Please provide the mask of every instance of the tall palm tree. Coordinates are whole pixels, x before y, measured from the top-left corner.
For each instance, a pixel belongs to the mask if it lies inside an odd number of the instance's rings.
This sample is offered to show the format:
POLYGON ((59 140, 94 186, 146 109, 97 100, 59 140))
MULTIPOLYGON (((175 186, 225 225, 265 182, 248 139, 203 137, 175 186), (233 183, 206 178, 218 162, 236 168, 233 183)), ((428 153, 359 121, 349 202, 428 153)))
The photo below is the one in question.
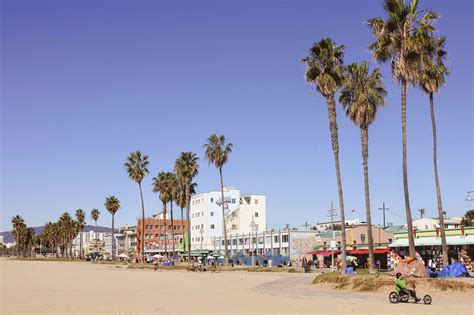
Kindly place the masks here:
POLYGON ((145 216, 144 203, 141 184, 144 178, 149 172, 148 166, 149 164, 148 155, 140 153, 142 151, 136 151, 130 153, 124 165, 127 171, 129 178, 137 183, 139 187, 141 202, 142 213, 141 228, 141 244, 142 264, 146 263, 145 262, 144 243, 144 239, 145 231, 144 232, 145 225, 145 216))
POLYGON ((446 242, 446 237, 442 202, 438 171, 437 158, 437 134, 435 113, 434 106, 434 94, 438 92, 440 87, 445 84, 445 76, 449 75, 449 71, 445 64, 447 55, 447 53, 444 48, 445 42, 445 37, 436 38, 428 35, 429 36, 423 36, 423 67, 419 79, 419 84, 423 91, 429 96, 430 106, 430 112, 432 125, 433 143, 433 160, 438 212, 440 223, 440 229, 443 263, 445 266, 449 264, 448 257, 448 250, 446 242))
POLYGON ((83 236, 82 233, 86 223, 85 218, 86 214, 85 213, 82 209, 77 209, 75 214, 77 222, 78 222, 80 241, 80 247, 79 256, 82 257, 83 255, 83 244, 82 240, 83 236))
POLYGON ((374 247, 372 231, 370 202, 369 185, 368 164, 369 143, 369 127, 375 119, 379 107, 384 106, 384 98, 387 94, 383 86, 381 73, 377 67, 369 74, 369 67, 367 61, 360 64, 354 63, 347 67, 345 78, 339 97, 339 101, 343 106, 346 111, 346 115, 355 125, 359 126, 361 134, 361 141, 364 172, 364 183, 366 210, 366 215, 369 257, 369 272, 375 272, 374 253, 374 247))
POLYGON ((190 206, 191 188, 191 184, 193 179, 198 173, 199 166, 198 163, 199 158, 195 153, 187 151, 189 152, 182 152, 175 162, 174 170, 176 174, 180 180, 185 185, 186 189, 186 211, 188 240, 188 262, 190 262, 191 255, 190 220, 190 206))
POLYGON ((20 256, 21 250, 21 243, 23 228, 27 226, 26 225, 24 219, 19 215, 17 215, 13 217, 11 221, 13 229, 12 228, 12 233, 16 243, 16 246, 17 256, 20 256))
POLYGON ((229 156, 232 151, 233 145, 232 143, 226 143, 225 136, 223 135, 212 134, 207 140, 207 142, 204 146, 205 150, 205 157, 208 162, 213 164, 219 170, 221 191, 222 225, 223 223, 224 249, 225 265, 228 265, 228 254, 227 233, 225 215, 225 205, 226 203, 224 197, 224 187, 222 169, 224 165, 228 162, 229 156))
POLYGON ((171 200, 171 196, 169 186, 170 180, 173 173, 167 172, 160 172, 157 176, 153 178, 153 192, 159 193, 159 197, 162 202, 163 208, 162 207, 163 216, 165 231, 164 230, 165 236, 165 243, 164 241, 165 249, 165 255, 168 256, 167 247, 167 239, 168 241, 167 232, 167 211, 166 204, 171 200))
POLYGON ((314 43, 309 52, 309 56, 302 60, 306 65, 305 80, 316 87, 317 91, 326 98, 331 139, 336 171, 341 221, 341 247, 342 273, 344 273, 347 265, 346 258, 346 242, 345 219, 342 184, 340 172, 339 155, 338 130, 336 115, 336 107, 335 94, 342 84, 343 80, 343 63, 344 45, 338 46, 329 38, 323 38, 321 41, 314 43))
MULTIPOLYGON (((182 224, 184 224, 183 208, 186 208, 186 185, 178 175, 177 176, 175 172, 175 176, 177 177, 178 187, 179 189, 175 199, 176 203, 180 208, 181 212, 181 220, 182 224)), ((191 183, 190 188, 190 192, 191 196, 195 194, 197 185, 196 183, 191 183)), ((183 227, 182 233, 183 251, 185 248, 184 249, 185 240, 185 230, 183 225, 183 227)))
POLYGON ((172 255, 174 259, 175 251, 175 246, 174 219, 173 208, 173 204, 176 200, 179 192, 179 183, 177 177, 174 173, 170 173, 170 177, 168 187, 169 193, 170 213, 172 241, 172 255))
POLYGON ((97 244, 97 240, 98 236, 97 231, 97 220, 99 219, 100 213, 99 209, 95 208, 91 210, 91 219, 94 220, 95 224, 95 238, 96 252, 98 251, 97 244))
POLYGON ((73 226, 73 221, 69 213, 68 212, 64 212, 60 217, 58 222, 59 224, 61 243, 62 255, 64 258, 68 258, 68 246, 72 232, 73 226))
POLYGON ((105 207, 112 216, 112 230, 111 234, 112 240, 112 260, 115 260, 115 247, 114 230, 115 232, 114 223, 114 217, 116 213, 121 207, 120 202, 114 195, 107 197, 104 205, 105 207))
POLYGON ((418 10, 418 0, 412 0, 410 4, 406 4, 404 0, 384 0, 384 9, 387 16, 385 21, 380 17, 374 18, 367 21, 368 26, 372 31, 375 40, 369 47, 377 61, 384 63, 389 61, 391 65, 392 77, 401 83, 401 110, 402 132, 402 156, 403 182, 406 214, 407 220, 409 247, 409 252, 410 256, 415 257, 416 253, 414 242, 413 228, 409 197, 407 159, 406 132, 406 95, 407 83, 415 83, 419 77, 421 62, 421 54, 418 43, 419 39, 419 34, 426 34, 435 31, 432 25, 439 15, 431 11, 422 11, 418 10))

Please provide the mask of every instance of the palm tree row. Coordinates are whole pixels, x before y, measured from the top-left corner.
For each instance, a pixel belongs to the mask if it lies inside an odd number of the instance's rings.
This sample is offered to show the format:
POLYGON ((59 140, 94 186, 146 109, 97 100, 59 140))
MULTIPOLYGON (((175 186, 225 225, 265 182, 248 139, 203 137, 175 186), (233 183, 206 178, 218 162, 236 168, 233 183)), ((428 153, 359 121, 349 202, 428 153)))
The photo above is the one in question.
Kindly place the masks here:
MULTIPOLYGON (((187 245, 187 256, 189 262, 191 257, 190 230, 190 200, 195 191, 197 184, 192 181, 198 173, 199 167, 197 153, 189 152, 182 152, 175 162, 174 167, 174 172, 163 171, 153 178, 152 188, 153 192, 158 193, 162 204, 162 211, 165 230, 164 229, 165 240, 164 244, 165 255, 168 255, 167 243, 168 235, 168 226, 166 222, 168 217, 167 204, 170 203, 170 215, 173 243, 172 253, 175 254, 174 233, 174 222, 173 203, 176 203, 181 209, 181 219, 184 220, 183 209, 186 209, 187 233, 187 241, 183 230, 183 241, 187 245)), ((224 240, 225 244, 225 260, 227 264, 227 233, 225 225, 225 206, 224 189, 222 169, 227 162, 233 146, 231 143, 226 143, 225 137, 214 134, 208 138, 207 142, 204 146, 205 150, 205 156, 208 161, 216 166, 219 171, 220 176, 222 203, 221 201, 224 240)), ((141 154, 141 151, 130 152, 124 165, 127 171, 129 178, 139 184, 140 194, 142 205, 141 236, 141 244, 142 262, 145 262, 144 243, 144 226, 145 218, 143 197, 141 185, 142 180, 149 172, 148 166, 149 164, 148 155, 141 154)))
POLYGON ((22 216, 17 215, 11 219, 12 225, 13 227, 12 234, 16 244, 15 247, 16 255, 25 257, 27 256, 31 256, 34 246, 36 242, 36 237, 33 228, 28 228, 22 216))
MULTIPOLYGON (((384 9, 387 15, 385 20, 380 17, 368 20, 367 24, 372 31, 375 40, 369 47, 376 61, 383 63, 391 62, 392 78, 401 83, 402 152, 403 187, 404 191, 409 243, 409 256, 416 257, 409 197, 406 137, 406 91, 408 83, 419 87, 429 95, 433 137, 433 160, 442 245, 443 259, 446 265, 448 260, 444 226, 443 213, 437 163, 437 147, 436 126, 433 96, 445 82, 445 76, 449 73, 445 64, 446 54, 444 49, 445 37, 436 37, 433 24, 439 15, 431 11, 418 10, 418 0, 413 0, 407 5, 404 0, 384 0, 384 9)), ((338 100, 341 104, 346 115, 360 130, 364 173, 364 183, 370 271, 373 271, 374 261, 374 250, 371 221, 368 167, 368 152, 369 126, 375 120, 378 109, 385 104, 384 99, 387 94, 382 83, 382 76, 377 68, 370 72, 368 62, 356 63, 347 66, 343 65, 344 45, 338 45, 329 38, 324 38, 312 46, 307 57, 302 60, 306 65, 305 80, 316 87, 317 91, 326 99, 331 139, 336 171, 342 231, 341 240, 342 271, 345 272, 346 262, 346 240, 343 193, 339 159, 338 129, 336 115, 336 93, 340 91, 338 100)))

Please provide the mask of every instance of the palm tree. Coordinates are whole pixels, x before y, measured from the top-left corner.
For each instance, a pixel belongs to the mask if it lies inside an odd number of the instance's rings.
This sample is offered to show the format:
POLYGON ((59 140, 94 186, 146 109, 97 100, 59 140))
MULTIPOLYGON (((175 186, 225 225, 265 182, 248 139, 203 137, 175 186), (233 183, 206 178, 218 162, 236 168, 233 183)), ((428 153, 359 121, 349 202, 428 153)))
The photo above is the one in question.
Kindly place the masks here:
POLYGON ((222 217, 223 227, 224 245, 224 249, 225 265, 228 265, 228 254, 227 233, 225 215, 225 207, 226 203, 224 197, 224 187, 222 170, 223 166, 227 163, 229 156, 232 151, 233 145, 231 142, 226 144, 224 135, 220 136, 216 134, 212 134, 207 140, 207 142, 204 146, 205 150, 205 157, 208 162, 213 164, 219 170, 221 189, 221 199, 222 217))
POLYGON ((305 80, 316 87, 317 91, 326 98, 333 153, 334 156, 339 199, 341 222, 341 247, 342 273, 344 273, 347 265, 346 258, 346 237, 344 208, 342 182, 340 173, 339 154, 338 131, 336 115, 336 108, 335 93, 343 83, 343 62, 344 46, 338 46, 329 38, 323 38, 320 42, 314 43, 309 52, 309 56, 302 60, 306 65, 305 80))
POLYGON ((20 256, 21 248, 21 243, 23 228, 27 226, 26 225, 24 219, 19 215, 17 215, 13 217, 11 221, 13 229, 12 228, 12 233, 16 243, 16 246, 17 256, 20 256))
POLYGON ((188 241, 188 262, 190 262, 191 255, 190 228, 190 206, 191 188, 191 184, 193 179, 198 173, 199 166, 198 161, 199 159, 195 153, 191 152, 182 152, 175 162, 174 170, 180 181, 185 184, 186 190, 186 215, 188 226, 187 225, 188 241))
POLYGON ((137 183, 138 183, 140 193, 141 201, 142 214, 141 227, 141 244, 142 264, 146 263, 145 262, 144 243, 145 214, 143 197, 141 183, 146 175, 149 173, 148 166, 149 164, 148 155, 144 154, 142 155, 141 151, 137 151, 135 152, 131 152, 126 161, 124 165, 127 171, 129 178, 137 183))
POLYGON ((97 220, 99 219, 100 213, 99 209, 95 208, 91 210, 91 219, 95 221, 95 240, 96 251, 98 251, 97 244, 97 240, 98 236, 97 231, 97 220))
POLYGON ((173 173, 167 172, 160 172, 157 176, 153 178, 153 192, 159 193, 159 197, 162 202, 163 207, 162 209, 164 222, 165 232, 164 230, 165 236, 165 243, 164 241, 165 249, 165 255, 168 256, 167 247, 167 239, 168 241, 167 232, 167 221, 166 223, 167 215, 167 210, 166 205, 171 199, 170 191, 169 186, 170 179, 173 173))
POLYGON ((432 126, 433 142, 433 160, 435 180, 437 200, 439 221, 440 220, 441 243, 443 262, 445 266, 449 264, 448 257, 448 250, 446 242, 446 237, 442 202, 437 163, 437 135, 435 114, 434 107, 434 94, 438 92, 440 87, 445 84, 445 76, 449 75, 449 71, 445 64, 447 53, 444 49, 445 37, 436 38, 428 35, 423 37, 423 60, 424 58, 423 67, 419 79, 419 84, 423 91, 429 96, 430 104, 430 110, 432 126))
MULTIPOLYGON (((178 189, 179 189, 175 199, 176 203, 180 208, 181 212, 181 222, 184 224, 183 208, 186 208, 186 184, 175 173, 175 175, 177 178, 178 185, 178 189)), ((196 183, 191 183, 190 188, 190 194, 193 195, 196 193, 196 189, 197 185, 196 183)), ((183 249, 184 251, 185 237, 185 230, 183 225, 182 235, 183 249)))
POLYGON ((81 257, 83 256, 83 252, 82 233, 86 223, 85 220, 85 212, 81 209, 77 209, 75 214, 77 222, 78 222, 80 241, 80 247, 79 256, 81 257))
POLYGON ((384 0, 384 9, 387 15, 385 22, 381 17, 374 18, 367 21, 368 26, 372 31, 375 40, 369 47, 377 61, 384 63, 389 61, 391 65, 392 77, 401 83, 401 109, 402 131, 402 155, 403 181, 406 213, 408 230, 409 250, 410 256, 415 257, 416 253, 414 242, 413 228, 409 198, 406 141, 406 95, 407 83, 415 83, 419 77, 421 61, 421 54, 418 43, 421 34, 433 33, 434 29, 432 23, 439 17, 436 13, 429 11, 422 11, 418 10, 418 0, 412 0, 410 4, 405 4, 405 0, 384 0))
POLYGON ((104 205, 105 207, 112 216, 112 230, 111 234, 112 240, 112 260, 115 260, 115 250, 114 229, 114 217, 116 213, 121 207, 120 202, 114 195, 107 197, 104 205))
POLYGON ((72 231, 73 226, 72 224, 73 220, 68 212, 64 212, 60 217, 58 222, 59 224, 59 228, 61 244, 62 253, 62 257, 67 258, 68 256, 68 245, 72 231))
POLYGON ((361 134, 362 155, 364 170, 364 186, 365 192, 366 214, 369 255, 369 272, 375 272, 374 253, 374 245, 373 241, 371 217, 369 187, 368 162, 368 155, 369 151, 368 144, 369 137, 368 133, 370 124, 375 120, 378 108, 384 105, 384 98, 387 94, 383 86, 381 73, 377 67, 369 74, 369 67, 367 61, 360 64, 354 63, 347 67, 345 78, 339 98, 339 102, 343 105, 347 116, 355 125, 359 126, 361 134))
POLYGON ((168 185, 170 200, 169 198, 170 208, 170 218, 171 222, 172 238, 172 254, 174 258, 175 252, 175 244, 174 223, 173 204, 176 200, 179 192, 179 183, 177 177, 174 173, 170 173, 170 177, 168 185))

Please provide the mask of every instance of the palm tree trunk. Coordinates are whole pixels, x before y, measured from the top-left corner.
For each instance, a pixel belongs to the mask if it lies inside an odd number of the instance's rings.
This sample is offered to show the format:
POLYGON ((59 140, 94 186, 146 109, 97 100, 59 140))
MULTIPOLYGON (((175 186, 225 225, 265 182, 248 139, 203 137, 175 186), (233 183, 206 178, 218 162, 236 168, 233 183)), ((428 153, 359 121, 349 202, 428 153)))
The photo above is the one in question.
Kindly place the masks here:
POLYGON ((189 183, 186 183, 186 200, 187 214, 186 212, 187 221, 188 245, 187 251, 188 253, 188 263, 190 263, 191 259, 191 239, 190 234, 191 236, 190 217, 190 198, 191 190, 190 188, 191 182, 187 182, 189 183))
POLYGON ((112 246, 112 258, 113 262, 115 259, 114 240, 114 215, 112 215, 112 230, 111 234, 112 238, 111 242, 112 246))
POLYGON ((183 226, 182 230, 182 234, 183 250, 183 254, 184 256, 185 244, 185 235, 184 222, 183 211, 183 207, 180 207, 181 211, 181 222, 183 226))
POLYGON ((345 219, 344 206, 343 197, 342 182, 340 173, 339 154, 338 134, 338 130, 336 116, 336 104, 334 99, 334 95, 330 95, 327 100, 328 115, 330 124, 330 128, 332 145, 334 156, 338 189, 339 203, 340 207, 341 229, 341 245, 342 273, 346 273, 345 272, 347 266, 346 257, 346 242, 345 219))
POLYGON ((372 232, 371 214, 370 201, 369 180, 368 169, 368 154, 369 150, 368 145, 368 127, 360 127, 361 132, 362 154, 364 169, 364 185, 365 195, 366 211, 367 233, 368 239, 369 261, 369 273, 375 272, 374 255, 374 244, 372 232))
POLYGON ((430 109, 432 126, 433 142, 433 160, 435 179, 437 199, 438 211, 439 219, 440 223, 441 245, 442 249, 443 265, 446 266, 449 264, 448 251, 446 242, 446 238, 444 218, 440 186, 439 181, 437 161, 437 135, 435 114, 434 110, 434 106, 433 93, 430 93, 430 109))
POLYGON ((404 80, 402 80, 402 89, 401 93, 402 101, 402 131, 403 163, 403 179, 404 193, 405 203, 407 222, 408 235, 409 247, 409 255, 414 258, 416 257, 416 252, 414 242, 414 235, 410 205, 409 196, 407 166, 407 156, 406 133, 406 94, 407 82, 404 80))
POLYGON ((82 239, 83 233, 83 229, 81 229, 79 234, 80 238, 80 253, 79 255, 82 259, 83 253, 83 244, 82 239))
POLYGON ((168 257, 167 246, 167 229, 166 214, 167 216, 166 209, 166 202, 163 202, 163 213, 165 233, 165 243, 164 241, 165 249, 165 256, 168 257))
POLYGON ((145 220, 144 203, 142 191, 141 182, 138 182, 139 186, 141 201, 142 213, 141 232, 141 247, 142 263, 144 266, 145 262, 144 243, 145 239, 144 238, 145 233, 144 229, 145 225, 144 220, 145 220))
POLYGON ((224 255, 225 263, 224 263, 227 267, 228 263, 228 252, 227 235, 224 206, 225 201, 224 197, 224 193, 223 189, 224 189, 223 181, 222 168, 219 168, 220 175, 221 189, 221 195, 222 201, 221 205, 222 209, 223 232, 224 240, 224 248, 225 252, 224 255))
POLYGON ((170 207, 171 225, 171 229, 172 247, 172 256, 174 259, 175 251, 174 234, 174 226, 173 209, 173 201, 170 202, 170 207))
POLYGON ((95 220, 95 242, 94 242, 96 250, 96 254, 98 254, 98 245, 97 238, 98 240, 97 225, 97 220, 95 220))

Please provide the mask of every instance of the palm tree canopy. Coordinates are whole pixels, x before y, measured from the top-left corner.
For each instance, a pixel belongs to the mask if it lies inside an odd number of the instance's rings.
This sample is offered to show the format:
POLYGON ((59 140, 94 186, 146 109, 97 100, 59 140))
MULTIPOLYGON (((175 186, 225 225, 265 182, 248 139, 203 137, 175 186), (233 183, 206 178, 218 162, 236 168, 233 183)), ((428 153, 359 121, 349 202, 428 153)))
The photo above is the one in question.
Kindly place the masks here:
MULTIPOLYGON (((179 188, 179 190, 176 197, 176 203, 179 207, 184 208, 186 207, 186 184, 180 181, 178 177, 179 188)), ((192 195, 196 194, 196 187, 198 186, 197 183, 191 183, 190 186, 190 194, 192 195)))
POLYGON ((192 180, 198 173, 199 166, 198 161, 199 159, 195 153, 187 151, 189 152, 182 152, 178 158, 175 163, 174 170, 179 179, 185 183, 190 184, 192 180))
POLYGON ((354 63, 345 68, 345 77, 339 97, 339 101, 342 105, 346 112, 347 117, 355 124, 363 128, 367 128, 375 119, 378 107, 384 106, 384 98, 387 93, 383 86, 381 73, 377 67, 370 74, 368 63, 364 61, 360 64, 354 63))
POLYGON ((105 207, 111 215, 115 215, 119 208, 120 209, 121 207, 120 202, 114 195, 107 197, 104 205, 105 207))
POLYGON ((205 151, 205 157, 208 161, 208 162, 213 164, 219 169, 225 165, 228 160, 229 156, 232 151, 233 145, 231 142, 226 144, 226 140, 224 135, 220 136, 216 134, 212 134, 207 140, 209 142, 204 145, 205 151))
POLYGON ((82 230, 86 224, 85 219, 86 214, 85 213, 82 209, 77 209, 75 214, 77 222, 79 223, 79 228, 82 230))
POLYGON ((172 189, 173 181, 176 180, 174 174, 170 172, 160 172, 157 176, 153 178, 153 192, 159 193, 160 199, 163 203, 166 203, 172 201, 173 195, 172 189))
POLYGON ((149 164, 148 155, 142 154, 140 150, 133 152, 129 153, 131 154, 127 157, 127 161, 123 164, 127 170, 129 178, 138 183, 141 183, 144 177, 149 173, 148 166, 149 164))
POLYGON ((305 80, 309 83, 315 85, 319 93, 326 97, 334 94, 341 85, 343 80, 343 73, 342 68, 344 52, 344 45, 337 46, 330 38, 323 38, 321 41, 314 43, 309 52, 309 56, 302 59, 302 62, 306 64, 305 80))
POLYGON ((100 213, 99 209, 96 208, 92 209, 91 214, 91 216, 92 220, 97 221, 100 215, 100 213))
POLYGON ((12 217, 11 223, 12 221, 13 229, 14 229, 18 228, 24 225, 25 225, 25 223, 24 218, 19 215, 15 215, 17 216, 12 217))
POLYGON ((439 89, 445 82, 445 76, 449 75, 449 71, 446 65, 447 53, 444 48, 445 42, 445 37, 424 36, 423 48, 423 65, 421 73, 420 72, 419 83, 420 87, 427 93, 437 93, 439 89))
POLYGON ((417 79, 421 64, 421 54, 419 42, 421 35, 434 32, 433 24, 438 17, 437 13, 430 11, 422 11, 418 10, 418 0, 412 0, 410 4, 406 4, 404 0, 384 0, 384 10, 387 16, 385 21, 380 17, 368 20, 367 24, 372 31, 375 41, 368 47, 373 53, 375 59, 380 62, 391 61, 392 78, 414 83, 417 79))

